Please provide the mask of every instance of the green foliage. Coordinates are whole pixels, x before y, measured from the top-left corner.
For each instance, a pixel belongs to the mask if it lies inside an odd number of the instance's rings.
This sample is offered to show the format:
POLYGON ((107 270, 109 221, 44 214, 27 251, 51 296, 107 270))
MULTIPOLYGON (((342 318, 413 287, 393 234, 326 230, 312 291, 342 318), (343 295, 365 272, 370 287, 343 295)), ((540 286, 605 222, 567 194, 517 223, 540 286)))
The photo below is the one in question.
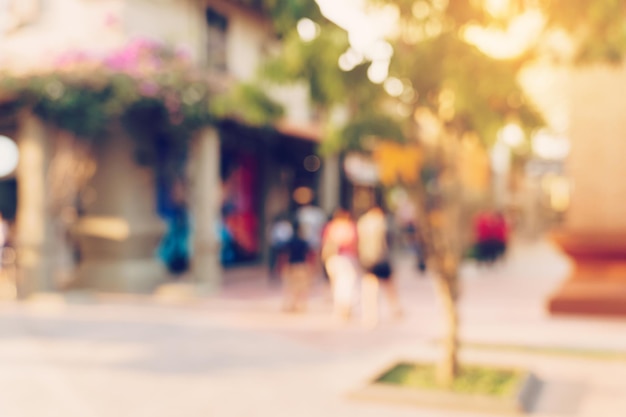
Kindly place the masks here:
MULTIPOLYGON (((442 93, 447 92, 453 111, 441 116, 448 126, 455 128, 460 133, 474 131, 488 144, 493 142, 499 129, 503 126, 507 118, 515 117, 529 130, 541 125, 543 121, 539 114, 530 104, 517 80, 517 75, 523 60, 498 60, 490 57, 460 37, 458 28, 450 27, 439 35, 416 42, 402 37, 390 39, 395 51, 390 68, 390 75, 407 81, 410 87, 415 91, 417 98, 411 105, 415 107, 427 107, 435 114, 441 114, 442 93)), ((445 16, 440 18, 449 21, 445 16)))
POLYGON ((144 40, 135 40, 123 49, 104 59, 94 59, 81 53, 72 53, 60 60, 59 67, 38 74, 18 76, 4 73, 0 78, 0 97, 6 102, 12 102, 19 106, 29 108, 45 121, 88 141, 104 140, 116 131, 110 129, 118 120, 136 142, 138 162, 169 170, 171 163, 184 159, 188 141, 198 129, 212 122, 215 118, 209 111, 210 92, 207 84, 193 69, 166 47, 144 40), (168 161, 159 161, 158 155, 164 148, 168 156, 168 161))
POLYGON ((62 87, 63 83, 51 83, 49 87, 65 90, 61 97, 51 97, 49 93, 44 97, 34 98, 34 111, 44 119, 49 121, 53 121, 58 127, 74 133, 78 136, 86 138, 98 136, 106 127, 108 122, 104 106, 109 94, 108 89, 101 89, 93 90, 70 87, 62 87))
POLYGON ((349 46, 347 33, 333 24, 326 24, 321 27, 319 35, 314 40, 307 42, 301 40, 296 30, 292 30, 283 37, 280 54, 268 60, 261 71, 262 77, 275 83, 291 83, 299 81, 305 81, 309 87, 311 101, 318 106, 330 107, 335 103, 346 100, 346 78, 337 65, 340 56, 349 46))
POLYGON ((305 18, 310 18, 316 20, 323 18, 319 8, 316 2, 311 0, 234 0, 234 2, 270 15, 276 31, 281 36, 291 31, 300 19, 305 18))
POLYGON ((407 141, 404 133, 401 129, 401 125, 399 121, 384 113, 373 114, 359 113, 342 129, 341 134, 344 149, 351 150, 372 150, 376 142, 382 139, 403 143, 407 141))
MULTIPOLYGON (((392 5, 400 10, 399 35, 389 39, 394 51, 390 66, 390 76, 400 79, 412 94, 390 97, 380 85, 368 81, 367 72, 371 62, 365 60, 350 71, 342 71, 338 65, 339 57, 349 49, 348 37, 344 30, 315 15, 306 16, 315 20, 320 28, 319 35, 313 40, 305 43, 294 28, 284 34, 281 54, 266 64, 263 75, 275 83, 306 82, 309 88, 311 101, 325 113, 331 113, 336 106, 347 106, 351 117, 346 126, 327 129, 334 134, 328 149, 351 149, 363 145, 367 138, 379 135, 383 138, 404 141, 416 132, 413 115, 419 107, 429 108, 435 115, 440 114, 442 92, 451 92, 454 98, 452 117, 442 116, 445 123, 459 133, 474 131, 488 144, 495 140, 498 130, 511 118, 516 118, 528 132, 544 123, 538 112, 530 105, 516 79, 518 72, 526 57, 507 61, 491 58, 461 38, 460 29, 469 22, 487 22, 490 17, 478 1, 450 2, 439 0, 426 1, 430 10, 426 18, 414 14, 415 2, 407 0, 371 0, 374 5, 392 5), (427 26, 434 24, 440 28, 439 34, 416 41, 403 35, 412 30, 424 33, 427 26)), ((306 15, 293 14, 294 21, 306 15)))
POLYGON ((343 139, 341 129, 333 125, 328 124, 325 128, 323 135, 324 140, 320 143, 319 152, 322 155, 335 155, 345 149, 345 145, 343 139))
POLYGON ((305 0, 291 0, 287 1, 281 0, 263 0, 266 10, 271 14, 274 25, 279 35, 283 35, 291 31, 300 19, 305 18, 309 18, 315 20, 319 20, 323 18, 319 8, 315 1, 305 0))
POLYGON ((256 85, 250 84, 240 84, 221 95, 217 96, 213 99, 210 107, 213 114, 219 118, 230 118, 242 121, 247 124, 253 126, 264 126, 272 124, 284 115, 284 110, 282 106, 267 96, 267 95, 261 88, 256 85))
POLYGON ((0 90, 6 101, 10 101, 21 107, 32 107, 35 113, 47 121, 54 121, 54 124, 81 137, 95 137, 101 135, 107 125, 106 112, 104 103, 110 94, 110 89, 93 85, 83 88, 81 81, 72 79, 59 74, 46 74, 25 78, 21 78, 5 75, 0 78, 0 90))

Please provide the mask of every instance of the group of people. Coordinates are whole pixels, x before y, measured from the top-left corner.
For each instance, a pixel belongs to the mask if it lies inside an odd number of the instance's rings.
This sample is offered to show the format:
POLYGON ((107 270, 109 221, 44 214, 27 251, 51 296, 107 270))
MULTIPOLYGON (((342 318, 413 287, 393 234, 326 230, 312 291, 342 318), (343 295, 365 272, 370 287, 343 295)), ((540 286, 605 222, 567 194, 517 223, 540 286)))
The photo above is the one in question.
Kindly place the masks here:
MULTIPOLYGON (((330 285, 334 315, 341 320, 348 320, 352 317, 358 288, 360 283, 361 318, 364 325, 373 326, 377 324, 379 316, 379 293, 381 289, 386 295, 394 315, 400 316, 402 311, 393 279, 393 270, 391 265, 390 238, 386 215, 381 207, 375 205, 355 221, 347 210, 338 209, 326 224, 317 221, 318 227, 312 228, 310 223, 300 221, 304 216, 297 216, 298 220, 289 225, 287 218, 281 218, 275 223, 270 236, 274 243, 281 241, 280 246, 274 245, 270 262, 273 277, 282 277, 284 297, 284 310, 289 311, 305 310, 309 292, 317 266, 321 265, 330 285)), ((310 212, 309 218, 315 218, 310 212)))

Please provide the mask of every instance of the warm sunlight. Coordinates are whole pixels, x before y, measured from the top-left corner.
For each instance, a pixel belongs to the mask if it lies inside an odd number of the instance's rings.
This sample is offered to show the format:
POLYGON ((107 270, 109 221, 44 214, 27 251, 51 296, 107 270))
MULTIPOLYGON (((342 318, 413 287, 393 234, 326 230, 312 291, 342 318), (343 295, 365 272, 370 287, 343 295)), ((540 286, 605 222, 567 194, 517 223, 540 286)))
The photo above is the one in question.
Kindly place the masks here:
MULTIPOLYGON (((385 57, 380 57, 380 41, 396 31, 398 15, 397 9, 390 7, 379 9, 374 13, 366 10, 366 0, 345 0, 340 2, 332 0, 316 0, 324 15, 329 19, 348 31, 353 51, 345 54, 340 61, 340 67, 344 70, 350 70, 361 61, 363 57, 376 61, 387 61, 385 57)), ((495 26, 470 25, 462 29, 461 35, 470 43, 474 44, 487 54, 499 59, 509 59, 518 56, 527 50, 539 35, 545 24, 545 18, 539 10, 530 10, 513 18, 506 30, 495 26)), ((508 12, 508 0, 486 0, 485 7, 487 12, 495 18, 500 18, 508 12)), ((380 82, 385 72, 382 63, 378 63, 370 72, 376 82, 380 82)))
POLYGON ((507 29, 503 30, 499 27, 492 26, 486 27, 478 25, 471 25, 463 29, 462 36, 469 42, 477 46, 484 52, 489 55, 499 59, 509 59, 520 55, 527 50, 530 45, 535 41, 545 24, 545 19, 539 10, 531 10, 519 15, 513 19, 507 29))
POLYGON ((329 19, 346 30, 349 35, 351 47, 347 52, 340 57, 339 66, 343 71, 349 71, 362 62, 365 57, 373 62, 368 71, 368 76, 373 83, 383 83, 388 75, 388 64, 393 52, 392 46, 383 40, 387 36, 394 30, 398 17, 397 9, 390 7, 379 9, 375 14, 366 12, 366 0, 345 0, 340 2, 333 0, 316 0, 324 15, 329 19))

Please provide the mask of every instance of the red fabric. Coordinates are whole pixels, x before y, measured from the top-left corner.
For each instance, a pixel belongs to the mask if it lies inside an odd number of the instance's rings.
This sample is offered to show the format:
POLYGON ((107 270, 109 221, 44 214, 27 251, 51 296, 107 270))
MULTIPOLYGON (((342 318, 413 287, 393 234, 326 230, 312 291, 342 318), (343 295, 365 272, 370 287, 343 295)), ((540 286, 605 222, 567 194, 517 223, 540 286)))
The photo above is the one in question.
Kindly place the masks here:
POLYGON ((506 242, 508 238, 508 227, 506 221, 502 215, 496 215, 492 227, 492 238, 502 242, 506 242))
POLYGON ((496 241, 506 242, 508 238, 508 226, 505 219, 502 215, 486 212, 478 215, 475 220, 475 235, 478 242, 482 242, 490 240, 498 240, 496 241))

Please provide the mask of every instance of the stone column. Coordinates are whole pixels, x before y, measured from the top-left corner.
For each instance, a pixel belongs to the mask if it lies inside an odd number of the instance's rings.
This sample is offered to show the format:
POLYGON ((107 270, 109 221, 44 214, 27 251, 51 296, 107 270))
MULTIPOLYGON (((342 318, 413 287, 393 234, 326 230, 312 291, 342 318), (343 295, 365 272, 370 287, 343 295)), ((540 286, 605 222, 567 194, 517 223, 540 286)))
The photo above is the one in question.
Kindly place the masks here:
POLYGON ((626 155, 626 127, 623 111, 626 94, 626 67, 596 67, 575 70, 571 75, 569 92, 570 106, 570 134, 572 150, 567 162, 567 173, 573 184, 571 203, 564 226, 559 232, 554 234, 554 239, 571 258, 574 268, 569 278, 550 300, 549 307, 553 313, 596 314, 626 316, 626 217, 624 213, 626 191, 624 155, 626 155))
POLYGON ((153 291, 158 285, 167 280, 167 272, 164 266, 156 256, 156 249, 165 231, 165 226, 156 213, 156 196, 154 174, 151 168, 137 165, 134 157, 135 143, 117 126, 113 134, 95 151, 97 158, 97 171, 89 184, 95 197, 92 203, 86 207, 86 213, 79 221, 76 232, 81 241, 82 261, 79 267, 79 283, 93 289, 114 292, 128 292, 145 293, 153 291))
POLYGON ((320 204, 327 214, 331 214, 339 205, 340 201, 339 200, 341 184, 341 174, 340 159, 338 155, 332 155, 324 158, 322 169, 321 182, 321 195, 320 204))
POLYGON ((194 228, 194 239, 192 265, 192 271, 197 288, 200 293, 209 293, 217 290, 221 286, 222 272, 220 257, 220 244, 218 230, 221 214, 220 138, 217 130, 211 127, 203 130, 195 139, 190 156, 189 166, 190 190, 190 204, 194 228))
POLYGON ((21 117, 17 141, 20 152, 20 158, 17 170, 18 195, 17 230, 18 262, 19 268, 19 288, 21 296, 36 292, 49 291, 54 289, 53 258, 54 241, 53 236, 53 225, 48 209, 48 202, 49 194, 46 187, 47 181, 46 174, 50 161, 50 156, 52 144, 46 127, 42 121, 28 112, 21 117))

